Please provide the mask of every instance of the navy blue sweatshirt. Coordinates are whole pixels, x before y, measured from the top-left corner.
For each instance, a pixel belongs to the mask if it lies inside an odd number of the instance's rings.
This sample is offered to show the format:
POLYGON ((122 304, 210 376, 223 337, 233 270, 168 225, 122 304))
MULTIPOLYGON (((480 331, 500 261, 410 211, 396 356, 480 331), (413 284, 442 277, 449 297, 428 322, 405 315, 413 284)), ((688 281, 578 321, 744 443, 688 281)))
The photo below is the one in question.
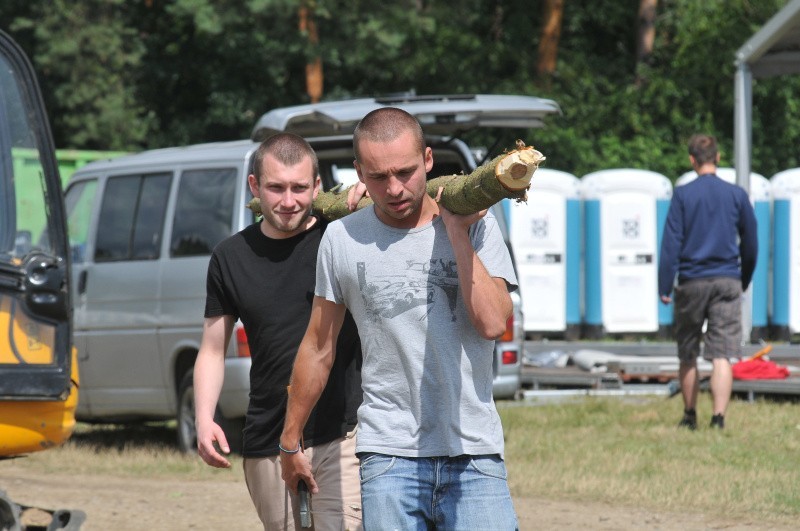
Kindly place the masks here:
POLYGON ((756 219, 749 197, 742 187, 726 182, 712 174, 704 174, 688 184, 675 188, 668 213, 663 236, 659 263, 658 284, 659 296, 670 295, 677 272, 679 282, 698 278, 715 277, 727 277, 740 278, 743 291, 749 286, 755 266, 758 252, 756 219))

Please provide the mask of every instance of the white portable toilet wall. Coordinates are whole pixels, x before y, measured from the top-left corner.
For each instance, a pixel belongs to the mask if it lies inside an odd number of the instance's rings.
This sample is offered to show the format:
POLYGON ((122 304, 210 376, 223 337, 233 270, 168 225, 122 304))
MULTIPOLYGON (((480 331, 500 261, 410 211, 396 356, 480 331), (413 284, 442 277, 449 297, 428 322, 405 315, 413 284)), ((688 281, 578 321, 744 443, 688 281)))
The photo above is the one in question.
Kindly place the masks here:
MULTIPOLYGON (((745 336, 749 325, 751 342, 756 342, 769 337, 769 275, 771 223, 772 189, 770 181, 760 174, 754 172, 750 173, 750 187, 749 196, 754 209, 757 224, 758 252, 756 265, 751 283, 751 306, 750 311, 743 307, 743 324, 745 336)), ((734 168, 719 167, 716 174, 722 179, 732 184, 736 184, 736 174, 734 168)), ((696 172, 692 171, 683 174, 675 181, 675 187, 686 184, 697 178, 696 172)))
POLYGON ((503 204, 509 223, 510 240, 516 261, 523 304, 524 329, 528 333, 535 333, 560 335, 569 340, 579 339, 581 322, 580 311, 580 281, 581 209, 578 178, 570 173, 551 169, 541 168, 535 173, 525 203, 505 199, 503 204))
POLYGON ((663 333, 672 320, 672 305, 664 305, 659 300, 657 290, 658 255, 673 185, 665 175, 646 170, 630 169, 608 169, 587 174, 581 180, 581 194, 584 206, 585 262, 585 337, 598 338, 605 334, 630 333, 663 333))
POLYGON ((777 340, 790 340, 793 335, 800 333, 800 168, 794 168, 777 173, 770 179, 772 188, 774 216, 773 231, 773 280, 771 316, 772 337, 777 340))

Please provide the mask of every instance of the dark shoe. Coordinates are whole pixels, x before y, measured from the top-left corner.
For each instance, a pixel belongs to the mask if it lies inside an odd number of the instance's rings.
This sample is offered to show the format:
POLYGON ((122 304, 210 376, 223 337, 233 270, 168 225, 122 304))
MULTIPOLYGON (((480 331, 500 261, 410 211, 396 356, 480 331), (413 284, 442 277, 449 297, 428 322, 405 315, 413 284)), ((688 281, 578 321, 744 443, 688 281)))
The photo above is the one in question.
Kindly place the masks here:
POLYGON ((724 428, 724 416, 721 414, 717 414, 712 417, 710 425, 711 428, 715 428, 722 429, 724 428))
POLYGON ((684 415, 678 425, 680 427, 684 427, 690 430, 697 430, 697 423, 696 412, 693 410, 687 410, 689 411, 684 411, 684 415))

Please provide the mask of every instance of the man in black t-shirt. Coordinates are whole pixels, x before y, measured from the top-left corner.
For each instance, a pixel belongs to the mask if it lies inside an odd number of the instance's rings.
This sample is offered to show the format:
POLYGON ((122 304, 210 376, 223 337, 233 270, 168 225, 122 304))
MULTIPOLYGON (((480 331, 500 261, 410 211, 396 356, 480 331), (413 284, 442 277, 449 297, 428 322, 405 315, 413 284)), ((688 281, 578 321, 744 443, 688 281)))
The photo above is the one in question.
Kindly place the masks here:
MULTIPOLYGON (((213 419, 224 376, 224 355, 237 318, 243 323, 251 350, 250 397, 243 436, 244 471, 248 489, 265 530, 282 530, 299 528, 298 501, 281 479, 279 439, 284 423, 287 401, 287 389, 295 356, 309 320, 315 282, 316 254, 326 223, 310 214, 312 202, 319 190, 318 163, 313 149, 299 136, 285 133, 273 136, 261 144, 253 156, 253 173, 247 177, 252 194, 260 199, 263 220, 222 241, 214 250, 209 263, 203 339, 194 370, 198 454, 209 466, 230 467, 230 462, 214 448, 215 442, 224 454, 230 450, 222 429, 213 419)), ((337 344, 337 353, 330 378, 321 399, 305 425, 303 450, 314 465, 319 490, 311 503, 315 529, 361 529, 359 463, 355 455, 356 408, 360 405, 360 346, 355 325, 348 314, 337 344)))

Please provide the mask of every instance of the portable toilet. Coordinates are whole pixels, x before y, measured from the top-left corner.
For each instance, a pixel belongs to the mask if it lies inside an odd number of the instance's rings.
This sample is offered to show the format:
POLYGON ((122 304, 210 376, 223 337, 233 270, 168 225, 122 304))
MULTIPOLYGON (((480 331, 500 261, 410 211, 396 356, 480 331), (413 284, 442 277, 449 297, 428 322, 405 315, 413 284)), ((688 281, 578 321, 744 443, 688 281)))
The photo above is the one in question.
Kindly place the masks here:
POLYGON ((672 192, 672 183, 663 175, 652 171, 635 169, 608 169, 587 174, 581 180, 581 194, 584 206, 585 256, 585 335, 589 338, 598 338, 607 333, 663 333, 672 322, 672 307, 661 303, 657 294, 658 255, 664 225, 672 192))
POLYGON ((787 341, 800 332, 800 167, 776 173, 770 180, 772 189, 774 214, 773 235, 773 278, 771 322, 773 339, 787 341))
POLYGON ((516 261, 523 304, 524 328, 526 333, 536 333, 561 335, 568 340, 580 339, 580 252, 581 236, 579 182, 577 176, 558 170, 539 168, 535 174, 527 194, 527 202, 520 202, 506 199, 503 204, 509 223, 510 240, 516 261))
MULTIPOLYGON (((745 331, 749 326, 751 342, 757 342, 768 337, 769 327, 769 272, 771 221, 772 187, 771 182, 762 175, 752 172, 750 176, 750 185, 749 196, 754 208, 757 223, 758 247, 758 257, 751 284, 751 308, 742 307, 743 316, 742 321, 745 331)), ((736 173, 734 168, 723 168, 717 168, 717 175, 722 179, 732 184, 736 184, 736 173)), ((675 183, 675 187, 686 184, 697 178, 696 172, 690 171, 680 176, 675 183)))

